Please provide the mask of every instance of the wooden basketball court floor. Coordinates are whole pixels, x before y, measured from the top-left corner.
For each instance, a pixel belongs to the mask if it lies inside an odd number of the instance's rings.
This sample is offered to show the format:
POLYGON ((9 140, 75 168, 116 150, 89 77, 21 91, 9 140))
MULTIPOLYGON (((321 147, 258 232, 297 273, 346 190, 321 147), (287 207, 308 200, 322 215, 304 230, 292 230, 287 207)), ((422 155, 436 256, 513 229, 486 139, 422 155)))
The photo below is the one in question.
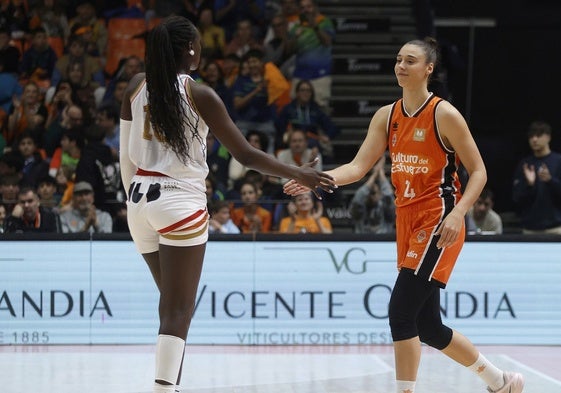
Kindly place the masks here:
MULTIPOLYGON (((188 346, 183 370, 181 392, 190 393, 394 393, 393 349, 390 345, 333 346, 188 346)), ((0 346, 0 393, 151 393, 154 369, 154 346, 105 345, 87 346, 15 346, 0 346)), ((561 347, 533 346, 479 346, 480 350, 501 368, 522 372, 526 379, 525 393, 561 393, 561 347)), ((424 346, 416 393, 459 393, 486 392, 485 384, 469 371, 431 348, 424 346)))

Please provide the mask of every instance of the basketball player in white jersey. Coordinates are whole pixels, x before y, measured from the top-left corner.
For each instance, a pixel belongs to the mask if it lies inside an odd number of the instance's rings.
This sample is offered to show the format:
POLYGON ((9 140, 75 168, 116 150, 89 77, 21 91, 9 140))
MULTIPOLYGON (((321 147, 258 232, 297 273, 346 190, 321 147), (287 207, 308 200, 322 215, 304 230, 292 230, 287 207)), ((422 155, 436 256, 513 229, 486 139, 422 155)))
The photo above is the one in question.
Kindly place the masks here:
POLYGON ((311 189, 321 189, 330 192, 334 182, 331 177, 312 169, 313 163, 298 167, 285 165, 270 155, 252 147, 231 120, 221 100, 212 88, 194 81, 188 73, 198 68, 201 46, 198 30, 186 18, 174 16, 165 20, 152 31, 148 37, 146 57, 146 73, 133 76, 126 91, 121 111, 120 158, 123 182, 126 190, 129 226, 135 245, 146 261, 160 293, 159 311, 160 325, 156 348, 156 364, 154 393, 174 392, 178 387, 186 339, 193 311, 208 235, 208 213, 206 209, 205 181, 208 171, 206 160, 206 136, 209 129, 241 164, 269 175, 292 179, 311 189))

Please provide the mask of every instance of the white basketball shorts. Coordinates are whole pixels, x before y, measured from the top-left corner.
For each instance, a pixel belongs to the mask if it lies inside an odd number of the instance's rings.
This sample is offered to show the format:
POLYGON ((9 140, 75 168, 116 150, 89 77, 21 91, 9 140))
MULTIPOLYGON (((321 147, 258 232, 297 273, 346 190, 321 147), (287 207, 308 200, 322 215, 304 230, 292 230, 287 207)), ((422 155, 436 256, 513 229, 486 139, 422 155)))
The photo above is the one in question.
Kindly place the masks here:
POLYGON ((209 217, 206 206, 206 194, 191 182, 181 181, 164 176, 146 176, 137 174, 132 179, 127 206, 128 223, 131 235, 139 252, 143 254, 157 251, 160 244, 182 247, 204 244, 208 239, 208 223, 209 217))

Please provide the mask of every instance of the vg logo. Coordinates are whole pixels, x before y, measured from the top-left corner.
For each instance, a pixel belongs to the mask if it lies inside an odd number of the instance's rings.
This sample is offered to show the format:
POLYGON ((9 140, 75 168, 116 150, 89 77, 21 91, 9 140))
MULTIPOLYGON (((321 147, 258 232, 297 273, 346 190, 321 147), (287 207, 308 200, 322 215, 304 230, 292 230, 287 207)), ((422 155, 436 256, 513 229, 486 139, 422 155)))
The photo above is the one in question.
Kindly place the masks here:
POLYGON ((336 255, 335 253, 331 248, 325 247, 324 249, 327 253, 337 273, 346 272, 352 274, 358 275, 366 273, 368 270, 368 265, 373 263, 388 262, 379 258, 378 260, 372 259, 368 259, 368 254, 363 248, 357 247, 348 248, 342 255, 336 255))
POLYGON ((380 259, 370 259, 366 250, 360 247, 351 247, 342 252, 340 251, 336 252, 329 247, 292 247, 288 248, 280 247, 267 247, 267 249, 273 249, 287 251, 297 251, 302 254, 304 260, 324 260, 332 265, 337 273, 347 273, 357 275, 365 274, 370 270, 369 265, 376 263, 391 262, 390 260, 380 259), (311 251, 321 251, 321 257, 309 255, 311 251))

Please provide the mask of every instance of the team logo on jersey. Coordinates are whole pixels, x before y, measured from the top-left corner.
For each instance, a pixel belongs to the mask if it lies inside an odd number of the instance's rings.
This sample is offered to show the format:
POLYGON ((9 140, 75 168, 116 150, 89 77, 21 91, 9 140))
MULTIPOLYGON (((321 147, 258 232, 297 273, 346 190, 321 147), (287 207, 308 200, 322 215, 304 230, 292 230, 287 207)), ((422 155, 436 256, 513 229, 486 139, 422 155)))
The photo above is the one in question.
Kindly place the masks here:
POLYGON ((427 236, 426 232, 423 230, 422 230, 418 232, 417 236, 417 240, 419 243, 423 243, 426 240, 427 236))
POLYGON ((398 127, 398 122, 394 122, 393 124, 392 122, 392 129, 395 133, 397 131, 398 127))
POLYGON ((425 140, 426 130, 424 129, 419 128, 415 128, 413 134, 413 140, 415 141, 424 142, 425 140))
POLYGON ((392 146, 395 146, 397 142, 397 135, 394 133, 392 137, 392 146))

